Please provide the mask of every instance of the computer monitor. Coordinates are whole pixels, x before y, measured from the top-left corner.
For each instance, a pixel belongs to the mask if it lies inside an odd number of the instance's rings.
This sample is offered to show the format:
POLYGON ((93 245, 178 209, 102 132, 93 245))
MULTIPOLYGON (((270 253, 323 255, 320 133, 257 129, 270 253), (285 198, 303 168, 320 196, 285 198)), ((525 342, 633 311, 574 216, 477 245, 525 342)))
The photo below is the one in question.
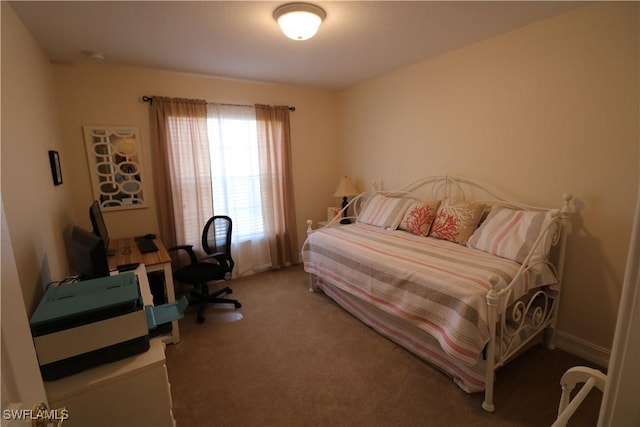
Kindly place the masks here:
POLYGON ((98 201, 94 201, 90 207, 89 214, 94 234, 102 239, 105 249, 107 256, 111 256, 115 254, 114 250, 109 248, 110 241, 109 236, 98 201))
POLYGON ((73 265, 73 269, 79 276, 79 280, 86 280, 101 277, 109 276, 109 269, 108 260, 104 244, 101 238, 90 232, 74 225, 72 230, 71 239, 71 246, 70 253, 73 265))

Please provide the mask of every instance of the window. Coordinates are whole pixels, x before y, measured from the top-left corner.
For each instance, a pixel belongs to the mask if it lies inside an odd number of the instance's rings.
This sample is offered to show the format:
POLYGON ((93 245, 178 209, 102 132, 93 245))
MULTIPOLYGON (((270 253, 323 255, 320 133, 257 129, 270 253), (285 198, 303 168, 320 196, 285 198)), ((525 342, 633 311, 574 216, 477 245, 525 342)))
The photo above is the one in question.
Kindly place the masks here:
POLYGON ((207 121, 210 155, 213 202, 214 213, 228 215, 233 218, 233 234, 239 240, 260 238, 264 236, 264 225, 261 193, 259 155, 255 111, 254 107, 224 106, 214 105, 210 107, 207 121))
POLYGON ((229 215, 233 220, 232 250, 235 263, 234 276, 240 276, 269 268, 289 265, 299 260, 291 175, 289 108, 285 106, 254 105, 248 106, 213 104, 200 100, 154 97, 151 115, 157 119, 152 130, 158 138, 158 148, 153 152, 156 162, 156 195, 161 236, 167 245, 192 244, 198 252, 202 227, 212 215, 229 215))

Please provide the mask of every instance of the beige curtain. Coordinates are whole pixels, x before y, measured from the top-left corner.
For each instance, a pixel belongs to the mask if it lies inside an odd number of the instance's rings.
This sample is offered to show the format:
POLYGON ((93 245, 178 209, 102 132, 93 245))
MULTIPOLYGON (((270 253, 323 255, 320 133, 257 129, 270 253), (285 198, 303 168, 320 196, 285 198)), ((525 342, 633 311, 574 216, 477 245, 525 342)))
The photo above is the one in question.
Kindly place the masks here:
POLYGON ((256 109, 256 115, 260 156, 261 182, 263 206, 267 238, 269 242, 273 267, 281 267, 299 262, 295 208, 294 206, 291 158, 291 145, 289 115, 289 109, 285 106, 270 106, 257 104, 256 109))
POLYGON ((168 248, 179 244, 194 244, 198 249, 202 228, 207 220, 213 215, 212 202, 210 161, 207 134, 207 101, 158 97, 153 97, 151 109, 151 139, 154 164, 156 207, 160 230, 159 236, 168 248))

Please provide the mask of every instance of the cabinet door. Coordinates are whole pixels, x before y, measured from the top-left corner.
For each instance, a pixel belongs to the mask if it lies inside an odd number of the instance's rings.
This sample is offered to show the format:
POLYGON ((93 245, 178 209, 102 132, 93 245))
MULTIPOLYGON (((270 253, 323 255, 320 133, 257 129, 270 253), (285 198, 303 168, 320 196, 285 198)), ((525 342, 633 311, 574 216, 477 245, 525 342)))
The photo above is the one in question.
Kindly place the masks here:
POLYGON ((64 398, 59 401, 51 401, 54 407, 64 406, 68 409, 69 417, 64 423, 64 427, 83 427, 87 426, 98 427, 128 426, 145 427, 170 427, 174 425, 171 407, 171 400, 165 365, 162 364, 131 374, 107 383, 64 398))
POLYGON ((31 421, 22 419, 26 417, 26 413, 19 411, 30 410, 39 403, 47 403, 45 392, 32 340, 17 271, 8 229, 0 195, 0 208, 2 221, 1 266, 1 294, 2 308, 1 337, 2 341, 1 354, 2 367, 1 372, 2 408, 3 412, 2 421, 2 426, 23 426, 30 425, 31 421))
POLYGON ((64 427, 107 427, 120 426, 153 427, 174 426, 171 404, 170 388, 166 372, 164 346, 160 338, 152 338, 150 348, 146 352, 87 370, 58 380, 45 383, 45 389, 53 408, 66 406, 69 417, 64 423, 64 427))

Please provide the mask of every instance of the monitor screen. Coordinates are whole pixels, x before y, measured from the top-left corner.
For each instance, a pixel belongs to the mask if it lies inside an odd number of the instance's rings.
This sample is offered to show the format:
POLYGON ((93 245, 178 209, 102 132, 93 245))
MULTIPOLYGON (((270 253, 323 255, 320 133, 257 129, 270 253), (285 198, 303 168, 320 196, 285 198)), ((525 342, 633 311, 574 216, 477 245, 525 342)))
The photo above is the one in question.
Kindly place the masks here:
POLYGON ((99 203, 98 201, 94 201, 91 206, 89 210, 90 218, 93 229, 94 234, 102 239, 106 251, 108 256, 114 255, 114 251, 109 249, 109 245, 110 241, 107 228, 103 218, 99 203))
POLYGON ((86 280, 101 277, 109 276, 109 269, 107 256, 104 243, 101 238, 90 232, 76 226, 72 228, 71 241, 71 248, 70 252, 73 265, 73 269, 79 276, 79 280, 86 280))

